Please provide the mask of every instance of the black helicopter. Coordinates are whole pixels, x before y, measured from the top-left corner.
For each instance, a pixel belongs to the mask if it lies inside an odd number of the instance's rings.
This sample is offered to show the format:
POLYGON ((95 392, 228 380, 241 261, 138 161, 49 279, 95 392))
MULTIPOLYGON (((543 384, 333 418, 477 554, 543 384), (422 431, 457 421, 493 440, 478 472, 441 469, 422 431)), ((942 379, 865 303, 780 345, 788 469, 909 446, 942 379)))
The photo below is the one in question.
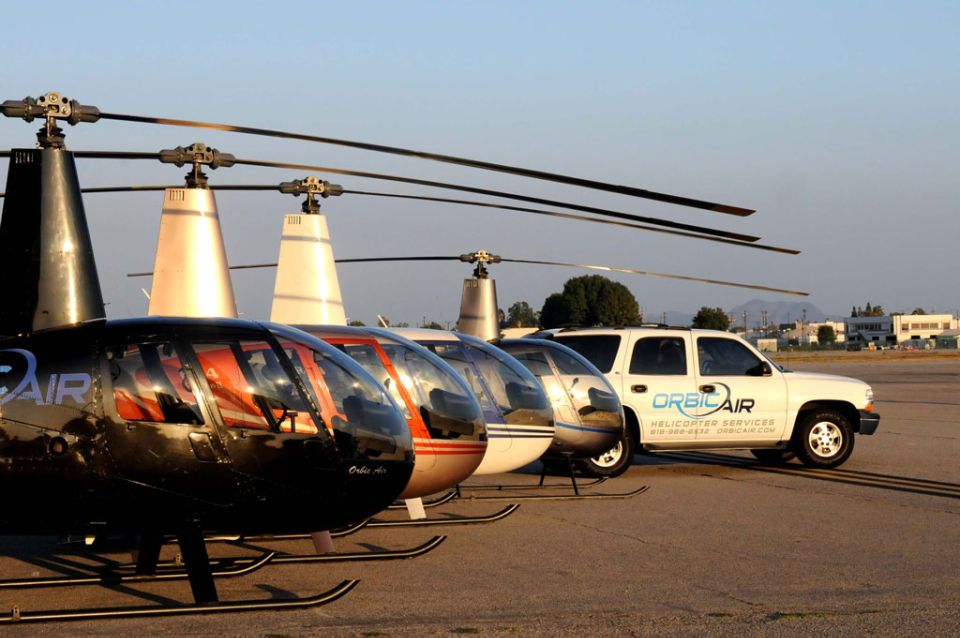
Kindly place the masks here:
MULTIPOLYGON (((8 503, 0 515, 0 534, 140 534, 136 575, 155 574, 163 537, 174 534, 179 542, 196 605, 96 610, 52 616, 60 619, 283 607, 302 602, 326 602, 347 592, 357 581, 347 581, 320 598, 219 603, 203 535, 210 532, 302 532, 353 524, 386 507, 403 490, 413 470, 414 455, 411 435, 395 403, 357 363, 332 347, 300 331, 273 324, 237 320, 145 319, 107 321, 72 154, 65 150, 57 119, 82 120, 85 108, 49 93, 36 108, 45 120, 37 148, 12 150, 0 234, 0 268, 13 274, 0 315, 0 359, 0 488, 8 503)), ((50 618, 16 612, 0 622, 50 618)))

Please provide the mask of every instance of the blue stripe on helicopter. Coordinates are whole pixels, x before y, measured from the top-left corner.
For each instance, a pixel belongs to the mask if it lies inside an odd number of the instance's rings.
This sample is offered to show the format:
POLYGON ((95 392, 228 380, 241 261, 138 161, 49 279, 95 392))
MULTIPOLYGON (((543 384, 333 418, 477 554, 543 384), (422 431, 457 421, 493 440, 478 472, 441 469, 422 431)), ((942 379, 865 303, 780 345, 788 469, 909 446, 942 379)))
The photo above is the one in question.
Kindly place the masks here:
POLYGON ((558 421, 555 426, 574 430, 578 430, 582 431, 600 433, 610 433, 614 430, 607 428, 596 428, 571 424, 563 423, 558 421))

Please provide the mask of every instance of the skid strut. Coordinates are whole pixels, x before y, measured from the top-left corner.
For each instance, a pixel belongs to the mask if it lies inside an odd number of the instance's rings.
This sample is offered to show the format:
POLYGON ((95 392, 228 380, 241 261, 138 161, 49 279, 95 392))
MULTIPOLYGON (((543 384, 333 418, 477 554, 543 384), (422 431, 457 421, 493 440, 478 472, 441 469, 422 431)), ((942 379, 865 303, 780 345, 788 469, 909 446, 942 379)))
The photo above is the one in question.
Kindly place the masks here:
MULTIPOLYGON (((451 490, 439 497, 428 501, 423 501, 423 508, 429 508, 436 507, 452 501, 457 495, 456 491, 451 490)), ((388 509, 395 510, 403 509, 404 510, 408 508, 405 503, 394 503, 389 506, 388 509)))

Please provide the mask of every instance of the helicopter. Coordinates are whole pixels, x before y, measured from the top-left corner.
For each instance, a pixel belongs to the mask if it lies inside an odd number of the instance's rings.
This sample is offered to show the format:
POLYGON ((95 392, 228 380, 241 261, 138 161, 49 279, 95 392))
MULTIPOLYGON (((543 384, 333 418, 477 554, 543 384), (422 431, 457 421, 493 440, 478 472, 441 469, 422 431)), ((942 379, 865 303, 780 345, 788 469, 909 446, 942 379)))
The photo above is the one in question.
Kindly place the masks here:
POLYGON ((283 608, 327 603, 347 593, 358 581, 345 581, 323 595, 304 599, 219 602, 203 535, 211 531, 296 531, 337 527, 362 519, 392 502, 410 479, 415 453, 407 425, 393 400, 358 364, 332 347, 306 334, 283 326, 239 320, 163 319, 107 320, 72 152, 67 150, 56 120, 87 121, 93 112, 52 92, 28 108, 27 116, 44 118, 36 149, 11 150, 0 236, 0 263, 13 275, 0 316, 0 372, 0 480, 11 507, 0 514, 0 529, 6 533, 140 534, 137 576, 154 575, 163 536, 176 535, 196 604, 74 611, 67 613, 19 612, 0 617, 0 622, 283 608))

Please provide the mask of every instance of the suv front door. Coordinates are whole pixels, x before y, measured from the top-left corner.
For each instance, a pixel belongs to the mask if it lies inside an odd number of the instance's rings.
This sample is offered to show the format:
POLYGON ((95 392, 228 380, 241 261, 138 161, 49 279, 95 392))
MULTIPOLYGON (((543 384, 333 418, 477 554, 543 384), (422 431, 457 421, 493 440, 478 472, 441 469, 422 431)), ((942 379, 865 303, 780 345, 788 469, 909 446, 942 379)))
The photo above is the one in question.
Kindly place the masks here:
POLYGON ((698 443, 719 447, 758 447, 781 440, 786 424, 787 392, 782 374, 737 339, 718 336, 695 336, 697 352, 697 387, 705 405, 712 412, 703 420, 698 443))

